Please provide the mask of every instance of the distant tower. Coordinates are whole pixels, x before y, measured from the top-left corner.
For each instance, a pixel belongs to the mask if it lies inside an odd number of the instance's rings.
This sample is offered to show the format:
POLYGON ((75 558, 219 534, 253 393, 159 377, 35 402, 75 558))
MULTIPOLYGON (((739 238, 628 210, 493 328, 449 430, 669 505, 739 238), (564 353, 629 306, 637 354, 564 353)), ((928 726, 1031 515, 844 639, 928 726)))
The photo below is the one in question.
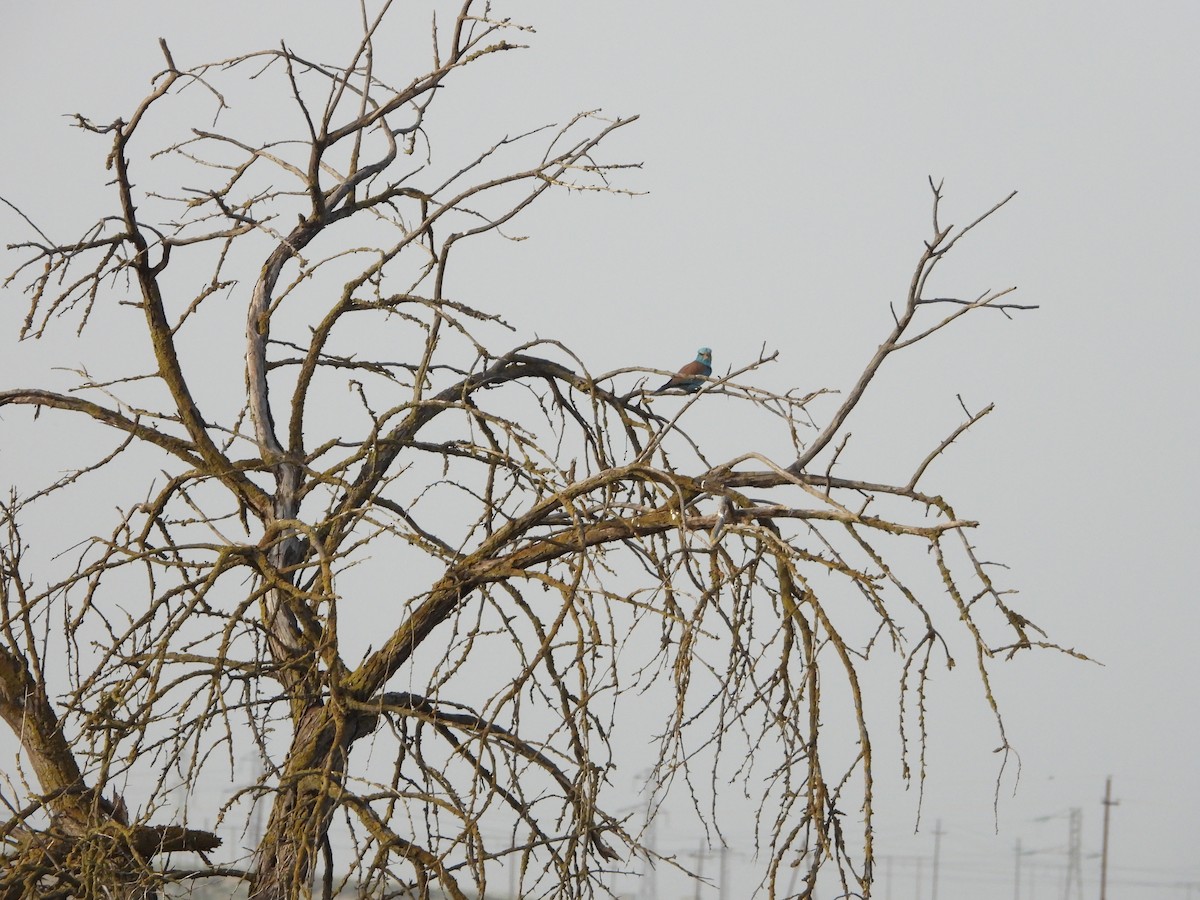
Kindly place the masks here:
POLYGON ((646 833, 645 847, 647 851, 639 886, 638 896, 639 900, 657 900, 657 873, 656 869, 657 857, 657 817, 653 814, 648 801, 647 806, 647 814, 650 818, 646 833))
POLYGON ((655 791, 651 780, 654 773, 653 769, 647 769, 635 776, 635 784, 640 784, 642 790, 645 794, 644 815, 645 819, 644 844, 646 851, 641 878, 639 879, 637 900, 658 900, 657 879, 657 833, 658 815, 663 813, 655 807, 655 791))
POLYGON ((1082 900, 1081 848, 1082 810, 1078 808, 1070 808, 1069 813, 1069 823, 1068 858, 1064 896, 1064 900, 1071 900, 1073 887, 1076 900, 1082 900))

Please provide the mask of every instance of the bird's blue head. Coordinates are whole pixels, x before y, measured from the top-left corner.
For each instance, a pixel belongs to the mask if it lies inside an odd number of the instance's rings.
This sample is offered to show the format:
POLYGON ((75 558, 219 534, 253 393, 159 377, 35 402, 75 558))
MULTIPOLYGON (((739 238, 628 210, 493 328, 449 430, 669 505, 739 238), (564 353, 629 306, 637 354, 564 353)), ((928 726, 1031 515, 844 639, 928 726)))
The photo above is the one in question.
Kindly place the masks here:
POLYGON ((698 351, 696 359, 701 362, 707 365, 711 365, 712 359, 712 350, 707 347, 701 347, 698 351))

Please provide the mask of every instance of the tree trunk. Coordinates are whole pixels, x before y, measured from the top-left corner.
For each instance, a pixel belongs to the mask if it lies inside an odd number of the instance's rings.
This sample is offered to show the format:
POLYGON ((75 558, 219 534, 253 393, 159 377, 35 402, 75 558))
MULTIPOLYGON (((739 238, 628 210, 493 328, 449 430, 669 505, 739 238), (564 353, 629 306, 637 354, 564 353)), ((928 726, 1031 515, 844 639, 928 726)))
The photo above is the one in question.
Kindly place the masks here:
POLYGON ((304 713, 292 743, 264 835, 257 851, 257 860, 251 900, 285 900, 309 894, 319 852, 326 838, 341 792, 350 745, 364 731, 359 717, 333 714, 328 706, 312 706, 304 713))

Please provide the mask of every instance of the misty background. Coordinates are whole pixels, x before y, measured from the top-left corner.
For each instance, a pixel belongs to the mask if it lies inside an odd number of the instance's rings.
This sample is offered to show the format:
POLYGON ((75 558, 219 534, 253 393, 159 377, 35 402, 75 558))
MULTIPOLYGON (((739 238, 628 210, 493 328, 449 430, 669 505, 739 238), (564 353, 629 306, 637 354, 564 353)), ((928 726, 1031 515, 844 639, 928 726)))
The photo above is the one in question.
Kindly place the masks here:
MULTIPOLYGON (((921 811, 886 751, 893 710, 876 719, 878 897, 929 897, 938 829, 941 897, 1009 898, 1020 840, 1024 897, 1062 895, 1070 809, 1081 809, 1084 893, 1096 894, 1105 777, 1113 777, 1109 896, 1156 898, 1199 894, 1200 676, 1196 590, 1197 331, 1198 106, 1200 6, 1180 3, 826 4, 771 2, 707 11, 679 3, 501 3, 497 11, 534 26, 528 48, 451 82, 438 102, 443 132, 435 153, 470 155, 500 138, 590 109, 642 118, 616 135, 607 155, 644 163, 628 180, 642 197, 550 196, 514 225, 524 242, 490 241, 459 262, 457 291, 488 301, 525 335, 557 338, 586 354, 593 372, 633 365, 673 369, 711 345, 717 374, 778 349, 779 361, 757 374, 767 388, 848 388, 887 331, 931 227, 929 177, 944 183, 943 223, 965 224, 1015 189, 1019 196, 954 252, 936 285, 954 297, 1017 284, 1016 301, 1041 307, 1009 319, 983 311, 887 363, 854 418, 844 465, 880 480, 903 477, 963 417, 958 397, 973 410, 995 401, 996 409, 935 465, 926 480, 981 526, 974 542, 1006 566, 1023 614, 1100 665, 1042 652, 996 668, 993 684, 1021 765, 999 772, 996 734, 968 658, 933 682, 927 779, 921 811)), ((71 129, 68 112, 105 122, 130 113, 162 66, 160 36, 183 67, 279 43, 320 59, 340 62, 358 39, 357 10, 321 2, 67 3, 6 7, 0 94, 0 192, 57 240, 71 240, 107 208, 106 139, 71 129)), ((120 334, 103 329, 77 347, 66 328, 42 343, 14 343, 26 306, 12 288, 3 294, 0 388, 60 384, 48 367, 86 363, 120 351, 120 334)), ((743 803, 729 799, 727 877, 734 897, 762 877, 743 803)), ((62 468, 55 452, 0 442, 0 488, 19 487, 62 468)), ((398 83, 428 66, 427 28, 375 49, 398 83)), ((683 803, 667 802, 657 837, 660 852, 694 853, 703 838, 683 803)), ((703 431, 710 458, 725 459, 760 446, 716 406, 703 431)), ((29 227, 6 207, 0 209, 0 244, 30 238, 29 227)), ((660 871, 660 897, 692 896, 693 886, 660 871)), ((619 792, 640 804, 636 748, 619 792)), ((628 878, 617 889, 634 897, 646 887, 628 878)), ((112 509, 97 497, 97 522, 112 509)))

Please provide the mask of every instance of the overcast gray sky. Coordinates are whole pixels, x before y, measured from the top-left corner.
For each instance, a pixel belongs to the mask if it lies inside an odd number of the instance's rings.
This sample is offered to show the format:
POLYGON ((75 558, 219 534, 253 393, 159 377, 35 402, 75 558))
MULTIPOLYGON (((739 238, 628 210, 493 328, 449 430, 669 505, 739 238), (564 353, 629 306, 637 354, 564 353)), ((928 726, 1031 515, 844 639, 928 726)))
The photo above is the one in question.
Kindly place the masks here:
MULTIPOLYGON (((899 477, 960 418, 957 393, 974 409, 994 400, 998 409, 937 468, 936 485, 967 518, 980 519, 987 556, 1007 562, 1027 615, 1104 667, 1044 655, 998 669, 997 692, 1024 766, 1015 797, 1007 777, 993 835, 991 734, 968 673, 956 673, 933 711, 931 769, 921 834, 912 835, 916 797, 901 790, 895 767, 882 766, 879 852, 892 860, 893 898, 915 896, 915 856, 931 854, 933 822, 943 824, 941 897, 1009 898, 1014 842, 1046 852, 1029 859, 1037 897, 1057 896, 1070 807, 1082 807, 1084 853, 1098 853, 1104 777, 1114 776, 1112 877, 1122 898, 1183 897, 1200 879, 1198 611, 1195 592, 1198 296, 1200 5, 1182 2, 837 3, 769 2, 711 8, 671 2, 538 3, 525 0, 501 8, 538 28, 530 47, 451 88, 465 122, 496 137, 592 108, 642 116, 608 151, 646 164, 634 177, 640 199, 561 197, 544 204, 517 229, 531 240, 500 245, 480 262, 500 276, 509 322, 587 351, 596 370, 631 365, 675 367, 706 343, 720 372, 753 359, 764 343, 782 358, 762 376, 775 386, 846 387, 882 338, 930 229, 928 176, 945 180, 943 220, 963 224, 1015 189, 1020 193, 948 266, 938 285, 965 294, 1016 284, 1019 301, 1042 307, 1010 321, 983 315, 888 366, 852 426, 856 434, 890 433, 889 441, 858 446, 855 464, 880 478, 899 477)), ((7 5, 0 45, 1 193, 65 240, 95 218, 103 196, 103 142, 70 129, 60 114, 80 111, 101 122, 128 114, 162 64, 156 38, 166 37, 181 66, 275 44, 280 39, 314 57, 339 61, 355 35, 355 15, 339 21, 328 2, 70 2, 7 5)), ((4 296, 0 388, 32 384, 55 349, 12 346, 21 298, 4 296)), ((732 835, 736 872, 753 872, 749 838, 732 835)), ((0 445, 0 471, 20 471, 24 448, 0 445)), ((23 222, 0 209, 3 242, 24 238, 23 222)), ((715 439, 736 455, 743 436, 715 431, 715 439)), ((1089 857, 1083 871, 1093 893, 1099 864, 1089 857)), ((426 56, 394 70, 423 72, 426 56)), ((699 835, 676 833, 682 851, 699 835)))

